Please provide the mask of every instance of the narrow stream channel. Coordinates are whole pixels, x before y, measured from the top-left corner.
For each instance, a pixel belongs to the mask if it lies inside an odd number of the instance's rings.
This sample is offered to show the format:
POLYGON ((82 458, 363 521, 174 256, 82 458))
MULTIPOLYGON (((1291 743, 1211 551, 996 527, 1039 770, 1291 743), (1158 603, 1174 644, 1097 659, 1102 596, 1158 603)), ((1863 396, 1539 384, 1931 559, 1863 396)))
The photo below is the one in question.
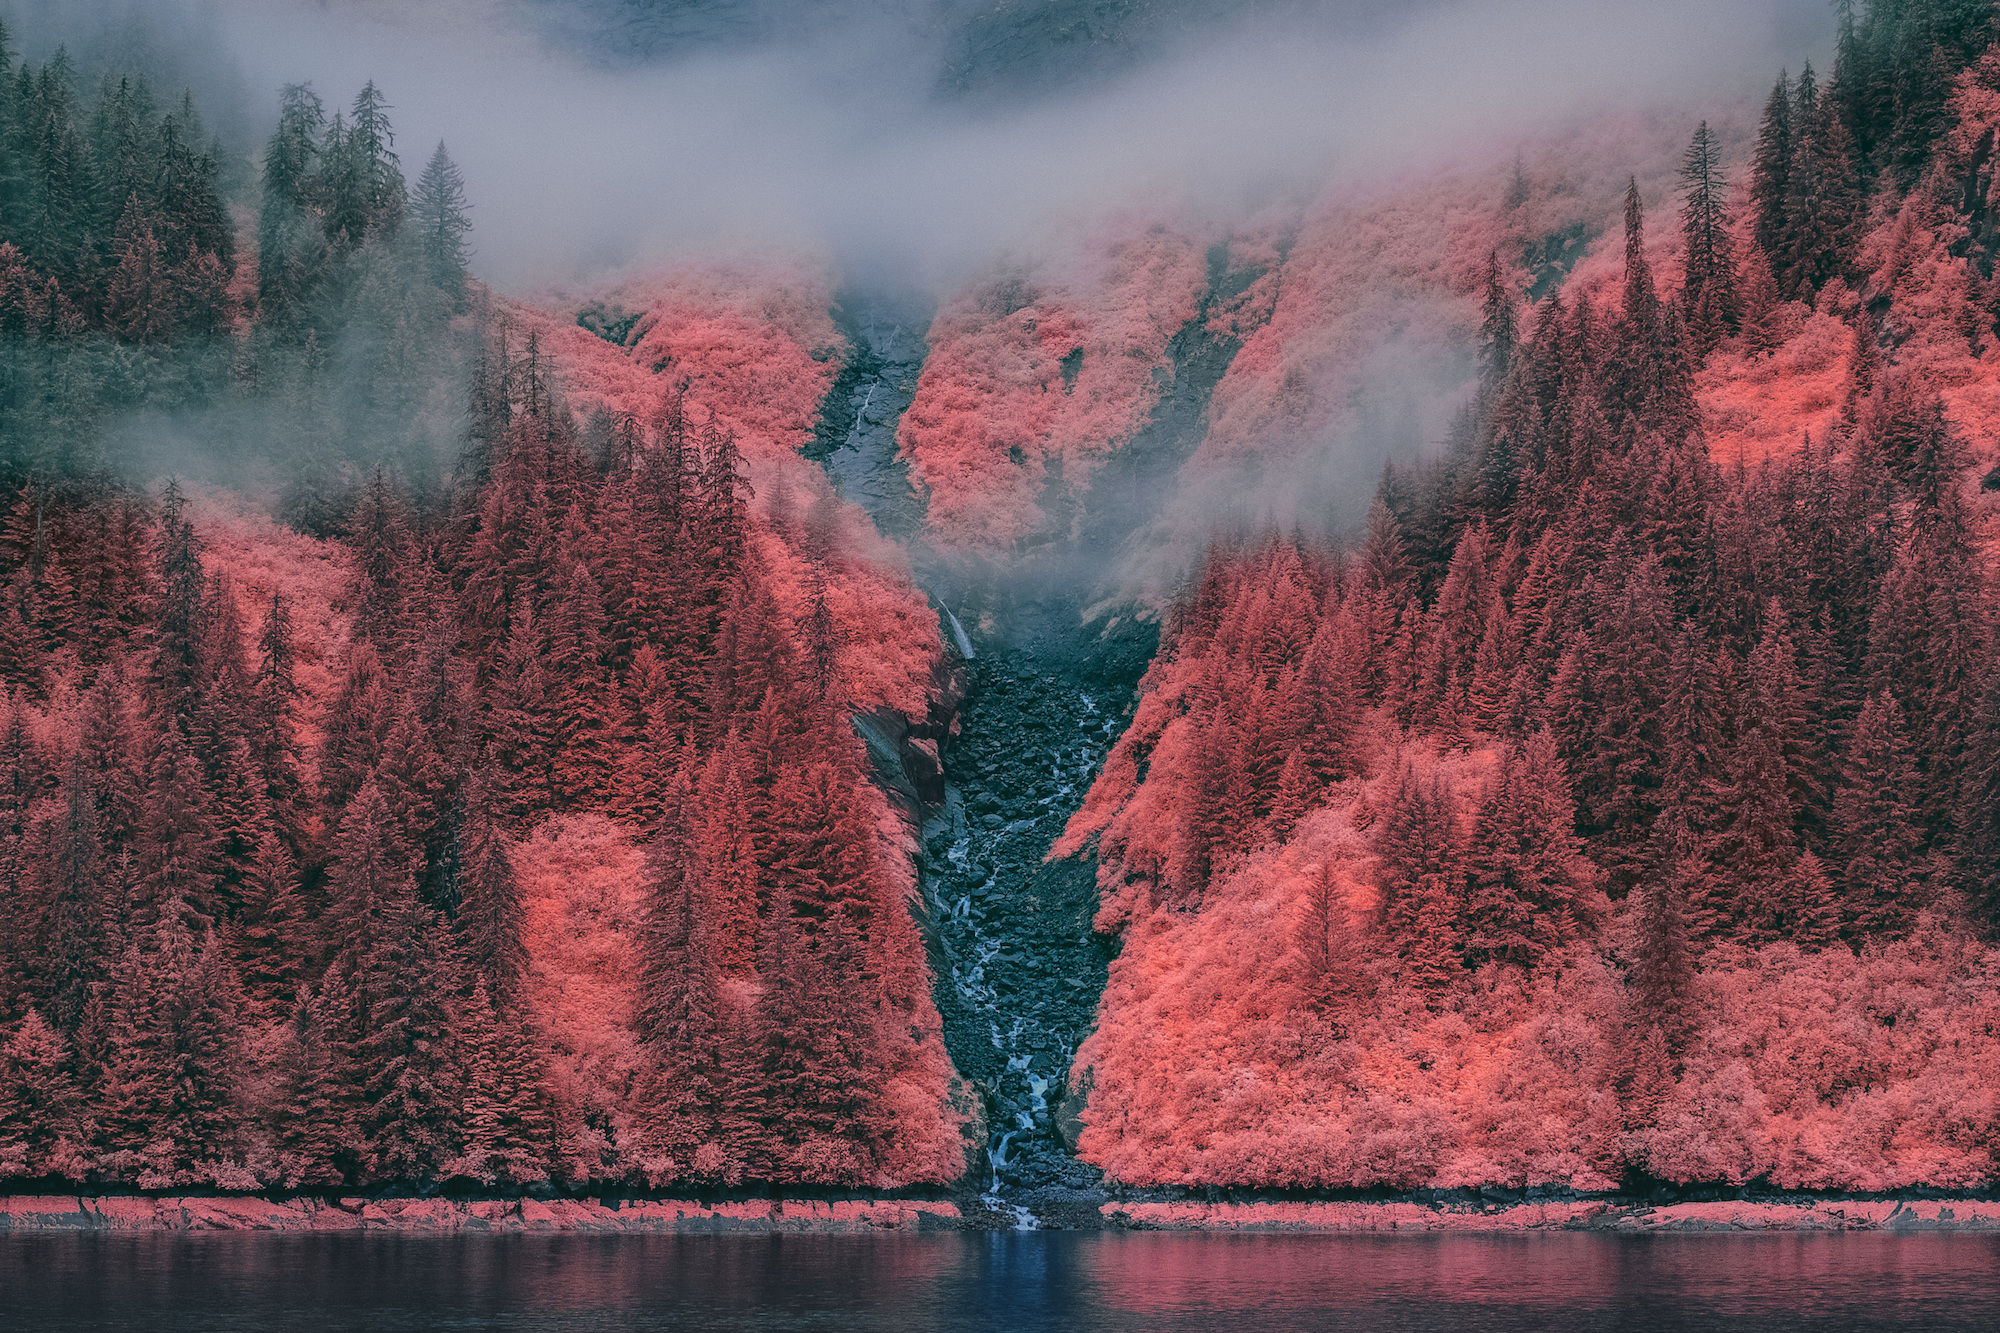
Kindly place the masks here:
POLYGON ((1096 635, 1079 627, 1079 608, 1068 595, 1024 599, 1017 590, 960 590, 921 543, 921 512, 895 450, 896 427, 912 397, 924 354, 925 312, 848 297, 840 314, 854 352, 827 414, 815 452, 843 496, 867 509, 884 532, 909 541, 918 576, 937 601, 948 646, 961 660, 968 692, 959 714, 959 738, 945 751, 946 798, 925 820, 919 880, 941 959, 935 993, 953 1063, 983 1095, 990 1132, 986 1200, 1023 1230, 1037 1225, 1025 1192, 1091 1189, 1099 1175, 1065 1151, 1055 1120, 1072 1056, 1093 1020, 1113 946, 1090 930, 1096 906, 1095 865, 1087 860, 1045 865, 1043 860, 1129 716, 1138 663, 1105 678, 1096 635))
MULTIPOLYGON (((919 305, 848 295, 838 317, 854 351, 829 400, 814 451, 843 496, 868 510, 884 533, 907 542, 918 580, 940 608, 940 624, 968 685, 956 740, 943 753, 946 799, 926 816, 918 871, 938 961, 935 994, 951 1059, 984 1098, 990 1136, 985 1199, 1001 1220, 1026 1230, 1073 1207, 1094 1209, 1101 1173, 1070 1153, 1062 1135, 1067 1076, 1078 1046, 1091 1029, 1116 945, 1091 930, 1098 899, 1094 858, 1044 861, 1131 715, 1137 683, 1158 644, 1155 628, 1123 616, 1112 629, 1082 623, 1088 590, 1077 583, 1079 547, 971 573, 938 557, 924 545, 921 504, 896 453, 896 431, 922 370, 929 313, 919 305)), ((1091 563, 1108 561, 1119 538, 1143 520, 1201 434, 1208 397, 1236 348, 1211 336, 1199 316, 1173 341, 1173 381, 1147 429, 1108 465, 1090 503, 1091 563)), ((1212 281, 1222 281, 1220 251, 1211 256, 1212 281)))

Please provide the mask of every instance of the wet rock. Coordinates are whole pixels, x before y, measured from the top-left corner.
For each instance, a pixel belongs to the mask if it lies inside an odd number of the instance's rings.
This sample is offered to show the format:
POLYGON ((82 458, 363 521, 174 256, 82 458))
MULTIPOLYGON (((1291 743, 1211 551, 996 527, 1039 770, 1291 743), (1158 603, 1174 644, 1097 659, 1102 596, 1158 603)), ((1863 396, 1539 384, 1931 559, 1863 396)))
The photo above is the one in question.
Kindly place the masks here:
POLYGON ((465 1213, 464 1205, 435 1198, 429 1199, 387 1199, 371 1201, 364 1206, 361 1213, 362 1225, 368 1229, 390 1229, 412 1231, 455 1231, 460 1229, 465 1213))
POLYGON ((0 1231, 70 1230, 95 1228, 99 1223, 76 1196, 52 1196, 26 1195, 0 1199, 0 1231))
POLYGON ((1054 1109, 1054 1128, 1065 1148, 1072 1153, 1077 1152, 1083 1125, 1081 1118, 1094 1082, 1094 1071, 1087 1067, 1081 1071, 1073 1085, 1066 1085, 1064 1094, 1056 1103, 1054 1109))
POLYGON ((154 1230, 160 1228, 159 1206, 156 1200, 140 1196, 103 1196, 98 1198, 82 1200, 82 1206, 98 1218, 103 1228, 113 1230, 154 1230))
POLYGON ((902 743, 902 762, 904 771, 910 782, 916 795, 925 805, 940 805, 945 799, 945 777, 939 754, 939 743, 935 738, 906 736, 902 743))
MULTIPOLYGON (((295 1231, 312 1229, 312 1218, 306 1204, 295 1201, 281 1202, 260 1198, 197 1198, 182 1201, 179 1208, 182 1226, 189 1230, 222 1230, 295 1231)), ((159 1210, 155 1207, 154 1218, 158 1218, 159 1210)))

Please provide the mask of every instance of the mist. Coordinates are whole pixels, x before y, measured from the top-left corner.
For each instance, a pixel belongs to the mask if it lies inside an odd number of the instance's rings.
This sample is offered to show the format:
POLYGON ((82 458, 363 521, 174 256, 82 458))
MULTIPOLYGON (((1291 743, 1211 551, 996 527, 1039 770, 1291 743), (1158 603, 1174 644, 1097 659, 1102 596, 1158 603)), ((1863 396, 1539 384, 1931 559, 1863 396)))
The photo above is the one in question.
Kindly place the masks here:
MULTIPOLYGON (((557 304, 582 289, 672 261, 768 252, 822 259, 848 290, 918 308, 994 264, 1058 267, 1095 223, 1116 215, 1169 221, 1210 236, 1265 210, 1469 160, 1487 168, 1604 114, 1671 108, 1693 118, 1747 105, 1778 66, 1823 59, 1828 27, 1822 0, 1698 0, 1671 6, 1624 0, 1217 0, 1163 0, 1123 12, 1160 19, 1081 58, 1032 20, 1078 8, 1065 0, 687 0, 645 8, 619 0, 108 0, 83 12, 62 0, 0 0, 34 57, 66 41, 88 71, 141 59, 163 97, 187 82, 245 174, 273 123, 282 85, 309 81, 333 111, 371 79, 386 93, 406 175, 413 177, 440 139, 463 168, 473 209, 473 272, 505 292, 557 304), (661 13, 689 27, 672 42, 636 43, 606 16, 661 13), (1003 54, 965 34, 998 15, 1018 21, 1003 54)), ((1090 550, 1069 553, 1122 586, 1155 586, 1215 528, 1345 526, 1360 518, 1384 460, 1412 457, 1439 441, 1469 377, 1463 350, 1407 346, 1384 333, 1354 374, 1351 415, 1304 438, 1269 438, 1254 464, 1120 481, 1135 492, 1104 508, 1090 550)), ((185 412, 127 411, 108 423, 108 452, 132 476, 268 474, 282 488, 327 444, 300 427, 325 413, 255 401, 185 412)), ((453 370, 417 412, 381 411, 374 389, 386 343, 379 332, 328 339, 327 393, 367 443, 355 466, 386 458, 417 477, 448 472, 462 403, 453 370)), ((255 175, 241 174, 233 196, 254 205, 255 175)))
POLYGON ((1265 6, 1238 21, 1180 25, 1111 73, 1009 96, 950 97, 939 84, 951 48, 930 7, 800 5, 795 25, 766 21, 745 38, 683 50, 665 61, 611 61, 576 34, 591 31, 592 10, 499 0, 458 0, 409 8, 358 0, 213 0, 203 6, 242 77, 273 105, 280 84, 308 80, 334 105, 372 77, 388 94, 407 166, 442 138, 464 168, 475 207, 478 271, 507 291, 566 285, 688 252, 767 247, 825 255, 851 280, 945 285, 995 257, 1032 252, 1052 234, 1124 206, 1223 221, 1269 201, 1315 193, 1327 184, 1494 150, 1608 107, 1688 103, 1761 85, 1779 64, 1815 56, 1828 26, 1820 0, 1698 0, 1678 6, 1595 0, 1464 0, 1411 6, 1394 17, 1365 2, 1265 6))

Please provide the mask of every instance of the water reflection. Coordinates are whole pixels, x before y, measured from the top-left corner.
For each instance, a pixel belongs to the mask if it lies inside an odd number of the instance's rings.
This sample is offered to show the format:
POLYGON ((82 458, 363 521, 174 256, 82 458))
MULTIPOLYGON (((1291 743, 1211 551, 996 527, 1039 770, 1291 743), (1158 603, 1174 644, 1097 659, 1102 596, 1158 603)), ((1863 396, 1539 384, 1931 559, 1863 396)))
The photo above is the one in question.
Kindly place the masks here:
POLYGON ((0 1236, 0 1327, 44 1330, 485 1329, 532 1330, 1055 1330, 1446 1330, 1812 1330, 2000 1328, 2000 1237, 1926 1235, 1387 1237, 1223 1236, 1109 1233, 908 1236, 872 1238, 568 1236, 0 1236))

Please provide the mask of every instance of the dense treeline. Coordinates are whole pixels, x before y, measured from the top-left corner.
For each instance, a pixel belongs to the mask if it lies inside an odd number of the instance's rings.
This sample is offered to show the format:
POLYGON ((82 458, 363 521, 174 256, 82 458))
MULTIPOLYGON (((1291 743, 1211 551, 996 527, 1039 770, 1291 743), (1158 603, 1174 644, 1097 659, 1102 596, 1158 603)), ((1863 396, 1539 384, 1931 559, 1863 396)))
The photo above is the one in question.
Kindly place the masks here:
POLYGON ((909 1010, 926 989, 917 941, 873 828, 863 753, 830 686, 837 649, 820 588, 796 625, 760 582, 732 440, 686 427, 672 407, 652 429, 622 428, 586 452, 533 344, 516 360, 497 345, 479 382, 467 466, 451 509, 428 520, 378 474, 347 518, 355 572, 353 642, 316 752, 301 754, 289 606, 280 593, 252 636, 228 585, 203 570, 201 541, 173 489, 157 509, 122 495, 52 504, 23 489, 7 523, 7 568, 36 589, 34 623, 9 620, 1 999, 12 1036, 0 1063, 0 1165, 9 1175, 318 1187, 363 1181, 738 1178, 872 1182, 913 1131, 879 1109, 884 1068, 915 1057, 909 1010), (638 1023, 658 1076, 633 1089, 618 1123, 582 1124, 544 1074, 523 996, 522 892, 509 861, 509 837, 553 811, 598 810, 654 831, 638 1023))
POLYGON ((1267 536, 1220 542, 1175 604, 1137 716, 1058 851, 1096 844, 1108 863, 1106 916, 1143 939, 1085 1059, 1126 1115, 1171 1119, 1213 1149, 1149 1147, 1107 1112, 1084 1142, 1128 1179, 1420 1184, 1450 1170, 1601 1179, 1634 1169, 1670 1179, 1971 1179, 1991 1170, 1990 1117, 1957 1103, 1927 1051, 1990 1063, 1988 1014, 1940 994, 1977 969, 1975 940, 2000 937, 2000 677, 1989 544, 1971 487, 1971 451, 1929 369, 1937 346, 1975 357, 2000 335, 1986 212, 2000 56, 1992 7, 1907 4, 1844 18, 1835 75, 1779 80, 1738 202, 1704 124, 1683 159, 1678 282, 1655 279, 1636 184, 1626 198, 1623 269, 1616 282, 1560 288, 1523 311, 1499 255, 1486 264, 1477 397, 1439 459, 1387 471, 1363 537, 1347 549, 1267 536), (1261 929, 1289 935, 1282 973, 1298 1024, 1238 1036, 1275 1112, 1260 1122, 1211 1111, 1161 1064, 1139 1016, 1171 1004, 1156 987, 1245 986, 1205 943, 1261 894, 1261 929), (1753 463, 1712 456, 1695 383, 1710 356, 1761 357, 1803 316, 1844 311, 1853 346, 1834 428, 1753 463), (1878 984, 1877 972, 1926 997, 1892 1054, 1867 1031, 1807 1037, 1795 1017, 1722 1013, 1714 997, 1730 988, 1878 984), (1460 1033, 1449 1067, 1432 1051, 1390 1102, 1394 1056, 1430 1024, 1460 1033), (1537 1164, 1498 1165, 1507 1118, 1539 1119, 1537 1164), (1757 1063, 1783 1043, 1826 1075, 1796 1090, 1757 1063), (1483 1077, 1481 1052, 1521 1042, 1483 1077))
POLYGON ((726 430, 690 424, 673 394, 653 421, 575 420, 538 345, 512 346, 466 278, 470 216, 457 170, 441 146, 412 189, 401 175, 385 101, 372 84, 330 118, 310 88, 286 88, 252 220, 237 226, 189 100, 162 116, 142 83, 108 78, 88 106, 64 57, 16 71, 0 37, 0 438, 5 440, 0 616, 0 1177, 315 1189, 367 1183, 787 1180, 862 1183, 955 1175, 956 1134, 939 1109, 890 1105, 894 1073, 924 1059, 925 969, 842 696, 827 582, 839 566, 829 496, 796 519, 809 573, 804 607, 784 610, 759 557, 742 463, 726 430), (352 622, 322 726, 301 685, 291 601, 248 607, 216 571, 178 486, 153 500, 79 446, 116 410, 251 408, 295 449, 285 517, 339 540, 350 558, 352 622), (638 961, 640 1076, 605 1103, 553 1078, 529 996, 517 840, 549 815, 603 814, 650 840, 638 961))
MULTIPOLYGON (((1710 460, 1693 413, 1680 311, 1659 301, 1642 256, 1635 202, 1623 308, 1608 313, 1552 295, 1518 345, 1500 320, 1488 345, 1492 402, 1464 461, 1387 480, 1362 548, 1336 562, 1291 548, 1218 553, 1176 617, 1172 651, 1219 674, 1197 694, 1218 712, 1197 782, 1215 798, 1183 832, 1175 884, 1198 891, 1219 842, 1240 841, 1242 829, 1291 818, 1328 782, 1355 772, 1353 729, 1359 709, 1383 703, 1400 723, 1462 745, 1473 733, 1552 738, 1577 804, 1576 826, 1617 889, 1674 878, 1704 928, 1817 940, 1909 926, 1917 910, 1957 887, 1992 921, 1991 836, 1979 817, 1996 755, 1987 572, 1962 489, 1967 454, 1935 394, 1891 370, 1871 389, 1868 360, 1857 360, 1853 423, 1832 438, 1735 474, 1710 460), (1830 859, 1849 893, 1829 898, 1821 863, 1830 859), (1234 673, 1260 667, 1247 703, 1234 673)), ((1522 750, 1522 781, 1545 781, 1551 768, 1522 750)))
POLYGON ((372 465, 389 460, 430 488, 441 487, 455 449, 457 387, 479 335, 452 322, 465 305, 468 211, 458 170, 440 144, 412 189, 405 183, 384 98, 371 83, 330 119, 309 87, 287 87, 255 202, 225 197, 224 182, 241 174, 204 127, 191 92, 166 109, 143 78, 109 73, 87 90, 62 51, 39 68, 15 60, 0 27, 0 423, 0 484, 131 470, 131 460, 107 454, 105 434, 125 414, 154 409, 199 422, 211 465, 277 464, 288 479, 292 517, 327 531, 372 465), (290 452, 269 458, 274 432, 290 452), (255 210, 254 238, 239 216, 255 210))
MULTIPOLYGON (((1963 485, 1969 453, 1934 389, 1897 367, 1877 311, 1863 307, 1842 425, 1830 436, 1751 468, 1728 469, 1709 456, 1691 382, 1706 344, 1755 324, 1772 272, 1803 298, 1853 270, 1824 227, 1826 197, 1799 183, 1818 148, 1809 134, 1771 161, 1772 126, 1818 120, 1838 139, 1845 123, 1813 110, 1854 101, 1840 76, 1816 94, 1810 71, 1768 111, 1752 194, 1775 172, 1793 180, 1788 194, 1755 202, 1756 247, 1741 263, 1731 253, 1716 152, 1703 125, 1686 155, 1681 290, 1662 294, 1647 261, 1638 191, 1628 194, 1624 280, 1613 303, 1554 293, 1536 306, 1525 332, 1496 257, 1487 270, 1480 403, 1445 459, 1387 474, 1364 542, 1344 557, 1291 546, 1218 550, 1174 614, 1170 654, 1203 665, 1195 696, 1218 730, 1191 781, 1210 797, 1183 831, 1167 880, 1197 893, 1218 851, 1251 827, 1283 828, 1330 783, 1358 770, 1353 733, 1361 709, 1384 704, 1398 723, 1461 746, 1475 732, 1512 738, 1521 749, 1501 787, 1549 782, 1575 793, 1575 826, 1616 892, 1672 879, 1702 931, 1826 940, 1908 929, 1917 911, 1957 895, 1998 927, 1982 809, 1997 758, 1988 570, 1963 485), (1784 261, 1789 252, 1825 260, 1817 270, 1784 261)), ((1839 145, 1842 181, 1861 178, 1864 142, 1889 148, 1915 133, 1899 111, 1839 145)), ((1960 191, 1974 165, 1939 160, 1920 189, 1960 191)), ((2000 335, 2000 315, 1987 308, 1974 340, 2000 335)), ((1493 855, 1493 839, 1474 836, 1470 855, 1493 855)), ((1410 820, 1429 797, 1410 791, 1410 820)))

